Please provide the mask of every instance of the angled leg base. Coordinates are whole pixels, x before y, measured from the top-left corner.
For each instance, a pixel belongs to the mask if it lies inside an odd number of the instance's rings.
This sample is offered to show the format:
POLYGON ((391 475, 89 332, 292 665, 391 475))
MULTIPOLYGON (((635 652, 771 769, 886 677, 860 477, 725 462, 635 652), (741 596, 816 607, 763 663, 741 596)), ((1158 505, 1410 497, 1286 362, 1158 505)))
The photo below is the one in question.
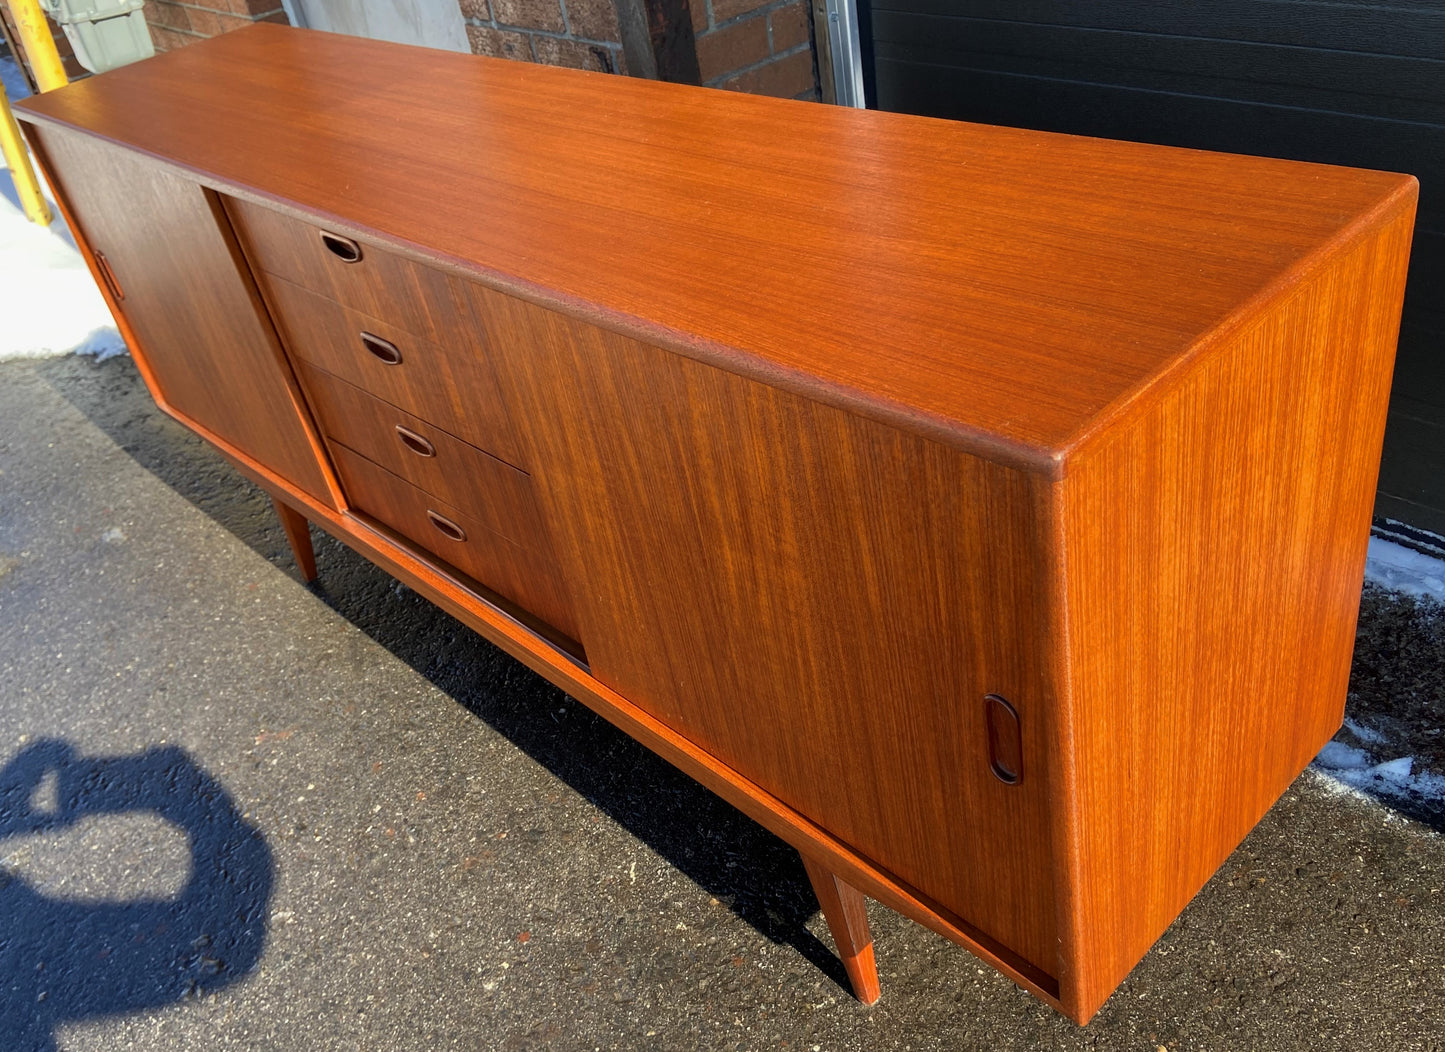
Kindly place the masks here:
POLYGON ((867 917, 865 899, 862 893, 819 864, 804 855, 802 859, 856 996, 866 1006, 877 1002, 881 993, 867 917))
POLYGON ((298 568, 304 581, 309 584, 317 578, 317 571, 314 550, 310 533, 308 520, 303 515, 273 496, 272 503, 292 551, 298 568))

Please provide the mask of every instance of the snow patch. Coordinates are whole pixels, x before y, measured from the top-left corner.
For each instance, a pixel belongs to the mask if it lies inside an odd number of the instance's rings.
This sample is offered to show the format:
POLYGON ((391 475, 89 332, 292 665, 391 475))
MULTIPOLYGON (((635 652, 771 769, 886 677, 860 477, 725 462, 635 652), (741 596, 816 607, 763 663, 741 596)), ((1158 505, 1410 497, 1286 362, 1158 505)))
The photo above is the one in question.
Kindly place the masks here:
POLYGON ((1370 537, 1365 575, 1367 581, 1392 590, 1445 603, 1445 561, 1378 537, 1370 537))
POLYGON ((1343 725, 1360 741, 1368 745, 1379 745, 1386 741, 1386 735, 1353 719, 1346 717, 1343 725))
POLYGON ((1336 741, 1330 741, 1319 753, 1315 761, 1323 767, 1335 771, 1364 769, 1370 766, 1370 758, 1367 752, 1336 741))
POLYGON ((1351 788, 1394 799, 1422 799, 1445 804, 1445 776, 1426 771, 1416 772, 1414 757, 1400 757, 1375 764, 1368 752, 1331 740, 1318 755, 1314 764, 1327 776, 1351 788))
MULTIPOLYGON (((53 202, 47 194, 54 220, 49 228, 40 228, 26 219, 7 168, 0 175, 0 333, 0 358, 34 358, 79 353, 105 359, 125 352, 125 347, 110 313, 53 202)), ((11 100, 30 94, 13 59, 0 59, 0 77, 11 100)))

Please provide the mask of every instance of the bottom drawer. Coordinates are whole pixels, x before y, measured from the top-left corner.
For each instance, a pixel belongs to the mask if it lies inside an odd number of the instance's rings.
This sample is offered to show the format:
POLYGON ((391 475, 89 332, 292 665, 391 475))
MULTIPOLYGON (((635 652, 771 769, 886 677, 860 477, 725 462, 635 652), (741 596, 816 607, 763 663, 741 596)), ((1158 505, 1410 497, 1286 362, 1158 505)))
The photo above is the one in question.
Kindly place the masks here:
POLYGON ((490 531, 523 546, 547 552, 550 548, 537 505, 531 477, 525 472, 453 436, 429 422, 405 412, 336 377, 302 362, 298 370, 325 436, 470 516, 490 531))
MULTIPOLYGON (((329 448, 351 508, 368 515, 522 609, 573 642, 580 636, 567 594, 556 567, 544 557, 489 530, 467 514, 435 498, 350 449, 333 441, 329 448)), ((579 654, 581 649, 574 643, 570 649, 579 654)))

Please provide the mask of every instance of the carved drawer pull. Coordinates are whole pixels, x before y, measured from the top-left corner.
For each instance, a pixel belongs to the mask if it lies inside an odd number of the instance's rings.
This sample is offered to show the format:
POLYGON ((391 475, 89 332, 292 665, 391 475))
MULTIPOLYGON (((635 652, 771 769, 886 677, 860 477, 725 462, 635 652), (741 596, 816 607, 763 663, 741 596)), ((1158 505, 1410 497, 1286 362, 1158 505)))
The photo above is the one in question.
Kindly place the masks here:
POLYGON ((433 443, 421 435, 399 424, 394 427, 401 442, 410 450, 420 456, 433 458, 436 454, 436 449, 433 443))
POLYGON ((325 231, 320 231, 319 236, 324 246, 336 257, 347 263, 356 263, 362 259, 362 251, 360 245, 352 239, 325 231))
POLYGON ((429 509, 426 513, 428 518, 436 529, 453 541, 466 542, 466 534, 462 527, 449 519, 429 509))
POLYGON ((102 278, 113 298, 118 302, 125 299, 124 291, 120 285, 108 260, 103 252, 96 250, 93 254, 98 268, 101 272, 102 278))
POLYGON ((374 356, 386 364, 395 365, 402 363, 402 355, 398 348, 393 343, 366 331, 362 331, 359 335, 363 346, 374 356))
POLYGON ((984 698, 990 765, 993 774, 1001 781, 1010 785, 1015 785, 1022 781, 1022 748, 1020 718, 1017 712, 1009 702, 998 695, 990 694, 984 698))

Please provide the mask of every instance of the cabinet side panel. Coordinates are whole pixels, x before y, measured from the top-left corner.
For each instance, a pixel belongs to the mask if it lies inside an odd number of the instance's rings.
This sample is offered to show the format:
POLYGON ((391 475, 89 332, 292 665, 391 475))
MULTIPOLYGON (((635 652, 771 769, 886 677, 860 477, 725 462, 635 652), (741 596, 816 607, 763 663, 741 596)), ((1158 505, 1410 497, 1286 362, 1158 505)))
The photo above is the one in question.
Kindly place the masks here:
POLYGON ((1062 910, 1075 957, 1063 999, 1076 1017, 1089 1017, 1337 729, 1342 719, 1413 217, 1412 199, 1356 239, 1223 344, 1203 356, 1181 383, 1117 430, 1100 435, 1070 461, 1059 499, 1067 617, 1068 739, 1072 740, 1070 864, 1062 910))
POLYGON ((1040 536, 1045 496, 1034 478, 481 288, 477 303, 569 579, 594 676, 1051 977, 1057 968, 1043 735, 1045 697, 1040 536), (1009 786, 990 770, 984 698, 991 692, 1009 698, 1021 719, 1023 779, 1009 786))
POLYGON ((124 315, 154 382, 157 401, 183 419, 196 422, 316 498, 332 503, 284 356, 218 203, 204 188, 144 158, 80 134, 50 127, 30 126, 29 133, 38 144, 50 174, 91 252, 102 253, 119 286, 113 305, 124 315))

